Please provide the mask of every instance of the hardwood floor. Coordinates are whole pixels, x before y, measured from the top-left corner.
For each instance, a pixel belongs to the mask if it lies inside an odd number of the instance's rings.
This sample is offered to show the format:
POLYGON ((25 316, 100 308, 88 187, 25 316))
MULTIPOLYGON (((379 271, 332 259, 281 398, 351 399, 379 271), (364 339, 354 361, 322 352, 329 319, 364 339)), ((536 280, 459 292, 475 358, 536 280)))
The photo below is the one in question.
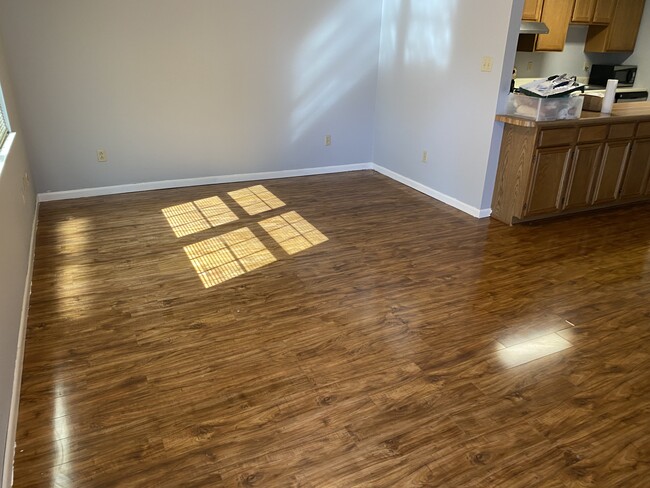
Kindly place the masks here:
POLYGON ((22 385, 15 466, 15 486, 97 487, 260 486, 349 487, 572 486, 648 486, 650 460, 650 206, 638 206, 513 227, 486 219, 479 221, 370 171, 343 174, 179 189, 47 203, 41 205, 22 385))

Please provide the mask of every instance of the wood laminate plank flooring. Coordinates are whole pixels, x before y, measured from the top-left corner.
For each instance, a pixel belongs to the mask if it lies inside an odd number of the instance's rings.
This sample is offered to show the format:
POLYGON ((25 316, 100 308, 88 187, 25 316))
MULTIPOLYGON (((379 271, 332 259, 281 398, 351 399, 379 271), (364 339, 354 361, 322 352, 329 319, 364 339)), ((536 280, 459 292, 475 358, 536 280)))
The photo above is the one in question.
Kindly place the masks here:
POLYGON ((513 227, 487 219, 478 221, 371 171, 344 174, 188 188, 44 203, 40 210, 21 395, 15 466, 16 487, 215 486, 389 487, 526 486, 648 486, 650 466, 650 206, 638 206, 513 227))

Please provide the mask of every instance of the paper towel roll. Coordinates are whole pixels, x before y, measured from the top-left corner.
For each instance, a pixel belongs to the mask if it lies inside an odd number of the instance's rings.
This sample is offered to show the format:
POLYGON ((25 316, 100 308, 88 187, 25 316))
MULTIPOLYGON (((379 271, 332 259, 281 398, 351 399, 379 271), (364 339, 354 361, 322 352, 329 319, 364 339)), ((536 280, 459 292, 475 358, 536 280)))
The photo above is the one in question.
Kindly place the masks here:
POLYGON ((615 100, 615 96, 618 83, 618 80, 614 79, 608 79, 604 99, 602 104, 601 113, 607 114, 611 114, 613 106, 615 100))

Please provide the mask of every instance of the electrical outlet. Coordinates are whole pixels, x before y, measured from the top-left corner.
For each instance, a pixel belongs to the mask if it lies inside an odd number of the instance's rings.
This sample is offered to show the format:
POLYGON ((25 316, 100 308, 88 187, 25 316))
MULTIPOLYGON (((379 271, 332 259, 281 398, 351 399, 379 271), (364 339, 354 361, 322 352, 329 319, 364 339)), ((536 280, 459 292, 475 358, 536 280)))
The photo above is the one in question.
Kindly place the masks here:
POLYGON ((332 139, 331 135, 326 135, 325 138, 325 146, 331 146, 332 144, 332 139))
POLYGON ((106 151, 102 149, 98 149, 97 152, 97 161, 100 162, 107 162, 108 160, 107 152, 106 151))
POLYGON ((484 72, 490 72, 492 71, 493 63, 493 58, 489 56, 485 56, 483 59, 481 67, 481 71, 484 72))
POLYGON ((527 64, 527 71, 532 71, 533 67, 533 62, 531 61, 530 60, 527 64))
POLYGON ((588 73, 589 73, 590 69, 590 65, 586 62, 585 62, 583 67, 585 72, 588 73))
POLYGON ((422 154, 422 163, 427 163, 428 161, 428 151, 424 150, 422 154))

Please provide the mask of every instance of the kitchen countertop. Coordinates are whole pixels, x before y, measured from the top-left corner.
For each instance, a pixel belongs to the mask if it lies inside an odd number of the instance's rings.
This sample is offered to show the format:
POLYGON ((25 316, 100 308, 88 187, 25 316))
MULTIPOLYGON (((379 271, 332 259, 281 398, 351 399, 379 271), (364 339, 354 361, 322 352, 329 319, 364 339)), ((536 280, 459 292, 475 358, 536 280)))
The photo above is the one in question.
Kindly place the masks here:
POLYGON ((551 125, 588 125, 605 121, 610 122, 618 121, 623 122, 627 119, 650 119, 650 102, 633 102, 629 103, 619 103, 614 105, 612 113, 608 115, 597 112, 592 112, 583 110, 580 119, 572 119, 548 121, 536 121, 532 119, 511 115, 497 115, 495 120, 508 124, 525 127, 533 127, 551 125))

